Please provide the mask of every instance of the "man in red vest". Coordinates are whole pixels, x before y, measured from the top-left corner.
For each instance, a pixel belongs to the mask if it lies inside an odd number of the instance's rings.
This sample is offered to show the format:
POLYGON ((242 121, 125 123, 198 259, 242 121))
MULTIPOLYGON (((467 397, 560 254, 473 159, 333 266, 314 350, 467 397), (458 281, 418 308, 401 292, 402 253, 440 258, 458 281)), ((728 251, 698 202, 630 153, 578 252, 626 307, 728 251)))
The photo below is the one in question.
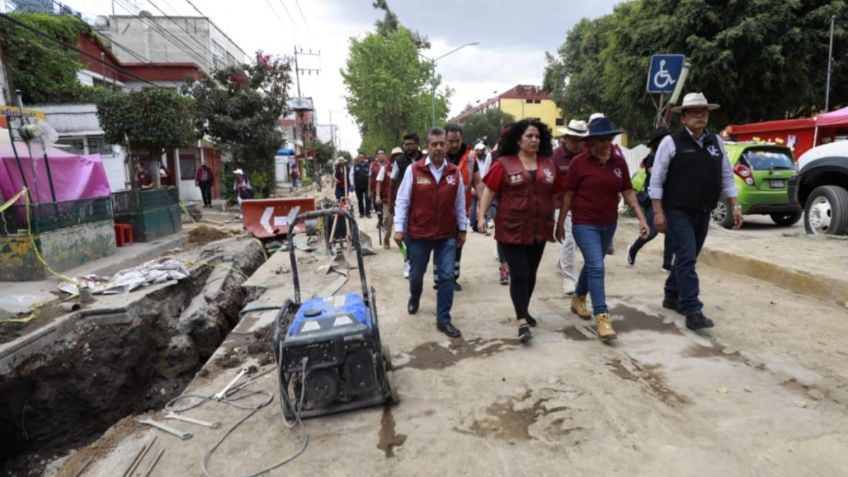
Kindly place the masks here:
POLYGON ((411 265, 409 280, 410 284, 410 298, 408 304, 408 313, 415 314, 418 310, 423 287, 423 279, 432 251, 434 263, 438 270, 437 307, 437 329, 450 337, 460 337, 461 333, 451 322, 450 310, 452 306, 454 290, 454 265, 457 251, 465 241, 466 227, 465 193, 462 176, 458 167, 446 161, 446 135, 443 129, 433 127, 428 134, 428 158, 413 163, 405 172, 395 200, 394 237, 399 246, 407 235, 408 255, 411 265))

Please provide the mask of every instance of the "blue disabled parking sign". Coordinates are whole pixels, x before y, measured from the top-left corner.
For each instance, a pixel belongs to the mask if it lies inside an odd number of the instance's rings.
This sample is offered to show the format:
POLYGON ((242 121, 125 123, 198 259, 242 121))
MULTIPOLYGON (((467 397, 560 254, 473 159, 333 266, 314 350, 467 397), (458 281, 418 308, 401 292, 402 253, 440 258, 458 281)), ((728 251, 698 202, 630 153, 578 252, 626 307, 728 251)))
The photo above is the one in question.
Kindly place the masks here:
POLYGON ((647 92, 656 94, 659 93, 672 93, 674 90, 680 77, 684 64, 685 56, 680 54, 656 54, 651 56, 650 64, 647 81, 647 92))

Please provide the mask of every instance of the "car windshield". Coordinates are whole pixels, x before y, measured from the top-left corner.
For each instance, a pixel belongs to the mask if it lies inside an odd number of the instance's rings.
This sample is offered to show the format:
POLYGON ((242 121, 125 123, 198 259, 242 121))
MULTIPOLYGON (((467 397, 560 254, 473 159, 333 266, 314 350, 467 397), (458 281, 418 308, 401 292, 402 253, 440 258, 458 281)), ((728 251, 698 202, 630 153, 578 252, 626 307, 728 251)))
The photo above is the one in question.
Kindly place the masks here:
POLYGON ((752 150, 745 152, 744 157, 747 163, 755 170, 789 170, 794 169, 794 164, 792 158, 785 151, 771 150, 752 150))

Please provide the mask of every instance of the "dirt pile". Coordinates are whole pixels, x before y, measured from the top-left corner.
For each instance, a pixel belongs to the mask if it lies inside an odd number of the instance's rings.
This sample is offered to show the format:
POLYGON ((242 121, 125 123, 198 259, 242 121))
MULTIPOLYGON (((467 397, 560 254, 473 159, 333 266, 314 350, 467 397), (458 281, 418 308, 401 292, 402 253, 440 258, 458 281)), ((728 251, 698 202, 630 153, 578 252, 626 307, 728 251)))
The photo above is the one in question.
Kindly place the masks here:
POLYGON ((230 237, 230 234, 225 231, 204 225, 200 225, 188 233, 188 243, 192 245, 201 245, 218 240, 230 237))

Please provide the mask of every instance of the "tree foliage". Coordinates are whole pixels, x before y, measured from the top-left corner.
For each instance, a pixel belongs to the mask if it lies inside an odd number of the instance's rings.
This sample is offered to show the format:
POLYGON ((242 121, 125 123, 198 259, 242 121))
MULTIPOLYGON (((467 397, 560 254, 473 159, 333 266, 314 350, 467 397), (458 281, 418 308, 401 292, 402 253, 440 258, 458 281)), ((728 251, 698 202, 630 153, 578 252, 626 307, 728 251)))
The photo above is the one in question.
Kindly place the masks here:
POLYGON ((318 140, 309 140, 306 145, 307 149, 315 151, 314 162, 315 165, 320 166, 327 170, 329 165, 332 165, 335 158, 336 151, 335 147, 331 141, 326 142, 322 142, 318 140))
POLYGON ((275 183, 274 157, 278 148, 284 144, 284 138, 278 128, 279 117, 286 112, 289 87, 291 83, 290 66, 281 59, 266 55, 259 51, 252 63, 232 66, 217 70, 210 76, 197 80, 189 80, 183 88, 184 93, 194 98, 196 104, 193 118, 197 133, 210 137, 233 154, 234 167, 244 168, 255 190, 270 189, 275 183))
POLYGON ((415 42, 408 30, 401 26, 395 31, 384 34, 372 33, 361 39, 351 38, 350 43, 350 52, 346 67, 341 72, 347 91, 346 100, 349 113, 355 118, 362 136, 361 150, 372 152, 379 147, 390 148, 399 144, 404 133, 408 131, 423 133, 431 126, 431 88, 435 91, 436 115, 437 123, 443 122, 447 115, 447 102, 449 91, 437 92, 440 76, 434 78, 435 85, 430 85, 430 64, 420 60, 415 42))
MULTIPOLYGON (((77 78, 77 72, 83 68, 77 52, 7 21, 0 21, 0 39, 2 39, 6 65, 14 87, 22 92, 24 102, 28 104, 61 103, 74 103, 90 101, 96 94, 93 88, 81 85, 77 78)), ((70 15, 56 15, 21 13, 11 13, 9 17, 32 27, 62 42, 77 46, 80 34, 92 31, 85 23, 70 15)))
MULTIPOLYGON (((619 4, 612 14, 593 20, 583 20, 568 32, 564 43, 554 55, 548 53, 544 85, 569 117, 587 117, 591 112, 602 111, 638 137, 646 138, 656 112, 652 99, 644 90, 650 54, 659 53, 683 53, 692 66, 684 91, 703 91, 708 98, 723 105, 711 117, 711 126, 720 128, 727 124, 808 116, 823 109, 828 52, 829 21, 832 14, 837 17, 834 39, 834 61, 832 85, 841 85, 848 79, 848 62, 844 61, 848 46, 848 11, 845 0, 763 0, 753 1, 638 0, 619 4)), ((848 104, 848 89, 831 87, 831 106, 848 104)))
POLYGON ((111 92, 100 95, 97 102, 97 117, 104 130, 106 143, 123 144, 129 147, 131 155, 147 154, 154 156, 161 154, 165 149, 191 146, 196 136, 190 119, 192 114, 193 102, 188 98, 182 96, 176 91, 169 89, 152 87, 127 93, 111 92))
POLYGON ((495 145, 499 137, 501 127, 515 120, 513 116, 498 109, 491 109, 481 113, 473 114, 464 121, 462 125, 464 141, 470 144, 482 140, 486 145, 491 147, 495 145))

